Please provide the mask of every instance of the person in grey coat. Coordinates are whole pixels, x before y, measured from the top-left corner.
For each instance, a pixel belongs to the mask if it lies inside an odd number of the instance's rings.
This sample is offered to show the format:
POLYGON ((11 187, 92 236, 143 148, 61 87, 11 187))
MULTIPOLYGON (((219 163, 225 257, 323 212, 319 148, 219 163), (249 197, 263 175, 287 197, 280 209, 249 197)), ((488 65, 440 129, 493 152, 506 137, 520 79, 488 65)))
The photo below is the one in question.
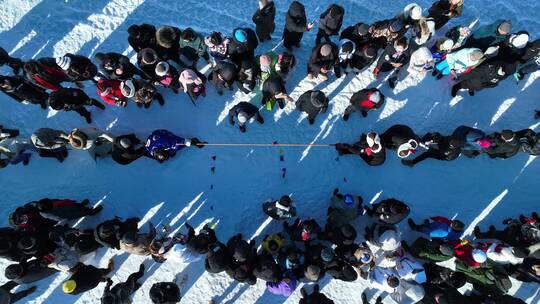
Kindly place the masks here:
POLYGON ((68 155, 68 151, 66 146, 69 141, 68 136, 65 132, 48 128, 40 128, 31 135, 31 141, 35 148, 37 148, 41 157, 51 157, 56 158, 59 162, 63 162, 68 155))

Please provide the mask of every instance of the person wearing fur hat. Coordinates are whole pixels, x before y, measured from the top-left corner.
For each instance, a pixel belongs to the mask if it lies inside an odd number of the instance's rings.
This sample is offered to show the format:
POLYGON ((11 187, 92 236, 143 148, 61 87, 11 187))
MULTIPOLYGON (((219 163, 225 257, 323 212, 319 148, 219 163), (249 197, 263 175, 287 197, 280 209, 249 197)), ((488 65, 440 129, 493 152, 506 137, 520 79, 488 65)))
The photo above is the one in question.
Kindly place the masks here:
POLYGON ((6 279, 14 282, 18 284, 26 284, 38 281, 44 279, 57 273, 57 271, 48 267, 42 265, 42 262, 36 259, 28 261, 23 261, 19 263, 10 265, 6 267, 4 272, 6 279))
POLYGON ((238 122, 239 129, 242 133, 246 132, 246 125, 251 118, 255 118, 255 120, 261 124, 264 124, 264 119, 260 114, 258 108, 252 104, 248 102, 241 102, 230 109, 228 116, 230 125, 235 125, 235 117, 238 122))
POLYGON ((440 0, 433 3, 429 10, 428 9, 429 15, 427 15, 435 20, 435 30, 438 30, 448 23, 452 18, 456 18, 461 16, 463 8, 464 0, 440 0))
POLYGON ((387 45, 384 51, 381 55, 373 72, 373 75, 377 78, 381 72, 390 72, 403 66, 409 62, 410 56, 408 52, 409 45, 405 37, 401 37, 393 42, 392 44, 387 45))
POLYGON ((191 67, 196 68, 197 63, 199 58, 203 58, 207 62, 209 62, 209 56, 207 52, 207 48, 204 41, 204 37, 191 28, 187 28, 181 33, 179 42, 180 46, 180 53, 181 59, 186 65, 191 67))
POLYGON ((20 76, 0 76, 0 89, 2 92, 18 102, 23 103, 39 104, 43 110, 48 107, 47 103, 48 95, 44 89, 29 82, 24 78, 20 76))
POLYGON ((88 80, 93 80, 97 73, 97 66, 92 63, 90 59, 84 56, 71 54, 72 53, 67 53, 63 56, 55 58, 56 64, 62 69, 72 82, 80 82, 88 80))
POLYGON ((259 7, 252 17, 252 21, 255 23, 257 35, 261 43, 267 40, 271 40, 271 35, 275 29, 275 13, 276 9, 273 0, 258 0, 259 7))
POLYGON ((104 78, 100 78, 97 82, 96 89, 98 94, 103 101, 107 104, 114 106, 123 107, 127 107, 127 99, 122 93, 120 88, 121 80, 111 80, 104 78))
POLYGON ((162 60, 172 60, 181 66, 183 65, 180 59, 180 37, 182 32, 179 28, 172 26, 163 26, 156 30, 156 40, 157 46, 156 51, 162 60))
POLYGON ((7 51, 4 48, 0 47, 0 67, 6 65, 10 67, 15 75, 19 75, 20 71, 23 67, 24 63, 18 58, 11 57, 7 51))
POLYGON ((129 58, 121 54, 120 53, 109 53, 96 53, 95 58, 99 68, 99 73, 103 75, 108 79, 113 80, 127 80, 131 79, 136 75, 144 79, 149 79, 149 76, 134 65, 130 62, 129 58))
POLYGON ((179 73, 177 69, 166 61, 160 61, 156 66, 154 71, 156 79, 156 83, 170 89, 176 94, 178 94, 180 86, 179 79, 179 73))
POLYGON ((529 42, 530 36, 527 31, 521 31, 509 35, 504 41, 499 44, 498 54, 494 57, 505 62, 514 64, 519 63, 527 51, 527 46, 529 42))
POLYGON ((307 23, 307 19, 304 6, 303 4, 297 1, 293 1, 290 5, 286 17, 286 21, 282 37, 284 42, 283 43, 284 47, 290 51, 295 47, 299 48, 302 39, 305 32, 310 31, 314 24, 315 23, 307 23))
POLYGON ((368 165, 373 166, 377 166, 381 165, 385 162, 386 158, 386 150, 385 145, 381 143, 381 138, 377 133, 373 132, 369 132, 361 135, 359 141, 353 144, 342 143, 338 143, 335 147, 339 155, 349 155, 354 154, 360 156, 368 165))
POLYGON ((93 159, 95 160, 99 157, 104 157, 110 155, 112 150, 112 144, 114 140, 113 136, 103 131, 99 130, 95 128, 76 128, 71 131, 68 137, 70 144, 74 149, 83 150, 87 150, 93 159))
POLYGON ((114 267, 114 263, 112 259, 110 259, 107 268, 98 268, 91 265, 87 265, 80 263, 74 269, 70 278, 62 283, 62 289, 65 294, 73 295, 77 295, 83 293, 92 289, 98 286, 102 282, 106 282, 108 279, 107 275, 112 271, 114 267))
POLYGON ((369 111, 379 109, 384 103, 385 97, 379 89, 375 88, 367 88, 359 91, 352 95, 350 99, 350 105, 346 109, 344 113, 343 120, 348 121, 350 114, 354 112, 358 112, 362 114, 363 117, 367 117, 369 111))
POLYGON ((428 220, 424 221, 424 223, 418 226, 410 217, 408 220, 409 225, 412 230, 421 232, 427 235, 432 239, 436 238, 445 240, 450 241, 456 241, 460 239, 463 234, 465 228, 463 222, 456 220, 451 220, 447 218, 440 216, 435 216, 437 217, 432 217, 428 220))
POLYGON ((148 138, 145 146, 149 154, 152 157, 160 162, 162 162, 170 158, 175 156, 177 152, 178 152, 186 147, 190 147, 194 144, 198 149, 203 148, 206 142, 202 142, 196 138, 188 139, 174 135, 172 132, 163 129, 154 131, 152 133, 148 138))
POLYGON ((384 20, 376 22, 369 28, 368 32, 371 36, 373 43, 381 48, 383 48, 394 43, 398 39, 404 36, 408 30, 402 18, 396 16, 396 18, 384 20))
POLYGON ((52 129, 48 128, 41 128, 33 132, 31 136, 31 141, 34 146, 38 150, 40 157, 51 157, 56 158, 59 162, 63 162, 68 155, 68 151, 66 145, 69 143, 68 134, 62 131, 52 129))
POLYGON ((234 83, 238 80, 238 67, 234 63, 224 60, 217 62, 213 69, 212 73, 208 77, 211 82, 216 88, 218 95, 223 95, 223 90, 226 88, 232 91, 234 83))
POLYGON ((308 79, 319 78, 324 81, 328 80, 328 73, 333 70, 337 78, 341 77, 341 69, 339 64, 338 49, 336 45, 331 42, 327 42, 329 43, 320 44, 315 47, 312 51, 309 59, 307 67, 308 79))
POLYGON ((205 85, 206 81, 206 77, 202 74, 196 70, 188 69, 184 69, 180 74, 178 79, 182 89, 190 98, 193 102, 200 96, 206 97, 206 87, 205 85))
POLYGON ((51 93, 49 96, 49 104, 52 109, 59 111, 67 111, 65 112, 73 111, 77 112, 81 116, 85 118, 87 123, 90 124, 92 121, 91 117, 91 113, 84 106, 94 106, 102 110, 105 110, 105 106, 95 99, 89 97, 85 92, 80 89, 70 88, 63 88, 51 93))
POLYGON ((299 302, 299 304, 334 304, 334 301, 329 298, 324 294, 320 292, 320 288, 318 284, 315 284, 315 285, 311 294, 308 294, 304 287, 301 288, 301 293, 302 297, 299 302))
POLYGON ((410 76, 413 77, 422 77, 426 75, 427 71, 433 68, 434 60, 433 56, 430 50, 426 47, 420 47, 411 54, 409 63, 406 67, 400 68, 396 75, 388 79, 388 84, 391 89, 395 88, 397 82, 402 80, 410 76))
POLYGON ((348 27, 343 30, 340 35, 339 38, 340 41, 346 39, 352 41, 357 47, 361 47, 370 41, 371 36, 369 32, 369 25, 361 22, 356 24, 348 27))
POLYGON ((402 159, 401 163, 407 166, 412 167, 421 162, 427 159, 435 159, 443 161, 451 161, 457 159, 461 154, 461 143, 459 140, 455 140, 452 136, 443 136, 439 133, 435 132, 436 133, 428 133, 422 138, 422 142, 427 146, 427 151, 418 156, 411 160, 402 159))
POLYGON ((334 36, 339 34, 342 24, 345 11, 340 5, 335 4, 331 4, 320 16, 319 26, 319 30, 315 41, 315 45, 319 45, 323 37, 326 43, 331 42, 330 36, 334 36))
POLYGON ((415 154, 421 142, 421 138, 417 135, 414 132, 410 127, 403 125, 395 125, 391 127, 380 136, 382 142, 388 150, 389 149, 396 150, 399 157, 403 159, 413 154, 415 154))
POLYGON ((56 91, 61 88, 61 83, 65 82, 70 80, 65 71, 58 67, 54 58, 43 58, 36 60, 31 60, 27 61, 24 65, 24 70, 25 76, 30 82, 47 90, 56 91))
POLYGON ((135 52, 139 53, 138 52, 145 48, 149 48, 156 49, 157 45, 156 36, 156 30, 155 26, 148 24, 144 23, 139 25, 135 24, 130 26, 127 31, 128 33, 128 42, 135 52))
POLYGON ((470 158, 474 158, 484 152, 484 149, 491 147, 492 142, 483 131, 471 127, 465 126, 459 126, 452 134, 452 138, 458 141, 462 154, 470 158))
POLYGON ((114 161, 119 164, 124 165, 129 164, 143 156, 149 156, 143 142, 134 134, 128 134, 120 136, 114 138, 111 155, 114 161))
POLYGON ((432 74, 434 76, 439 80, 448 75, 453 74, 458 76, 472 69, 480 64, 485 60, 485 56, 482 50, 478 48, 463 48, 458 51, 450 53, 446 55, 445 59, 436 64, 432 74))
POLYGON ((478 66, 468 73, 460 75, 457 79, 457 81, 452 88, 451 93, 452 97, 456 97, 459 90, 463 89, 468 90, 469 95, 474 96, 476 92, 488 88, 494 88, 503 80, 514 74, 517 68, 515 62, 510 62, 493 59, 491 59, 482 63, 478 66))
POLYGON ((254 59, 255 55, 255 50, 258 46, 258 42, 257 37, 255 33, 252 29, 248 28, 236 28, 233 32, 230 43, 228 49, 228 54, 233 62, 240 66, 243 61, 250 61, 254 59))
POLYGON ((390 198, 371 205, 371 208, 367 206, 364 206, 364 210, 366 211, 367 215, 381 222, 388 224, 397 224, 407 217, 410 213, 410 209, 404 202, 391 198, 390 198))
POLYGON ((152 81, 156 81, 156 75, 155 71, 156 67, 160 60, 156 51, 150 48, 145 48, 138 52, 137 57, 137 62, 138 66, 152 81))
POLYGON ((280 109, 283 109, 285 106, 285 101, 289 102, 293 102, 293 100, 287 93, 283 79, 278 75, 272 75, 263 83, 262 90, 262 99, 261 104, 271 111, 276 102, 277 102, 280 109))
POLYGON ((401 234, 398 227, 396 225, 392 225, 380 223, 375 223, 365 228, 365 239, 372 244, 378 247, 384 251, 395 251, 401 247, 401 234))
POLYGON ((8 281, 8 282, 0 286, 0 299, 2 303, 11 304, 16 302, 20 300, 33 293, 37 288, 36 286, 33 286, 29 288, 12 293, 11 290, 19 285, 15 282, 11 281, 8 281))
POLYGON ((163 96, 157 91, 156 87, 149 82, 141 79, 134 79, 130 80, 125 80, 121 82, 120 87, 123 96, 134 100, 138 107, 142 107, 149 108, 153 100, 156 100, 162 107, 165 103, 163 96))
POLYGON ((90 203, 88 199, 83 200, 81 203, 77 203, 76 201, 67 199, 53 199, 45 198, 36 202, 35 204, 38 209, 41 216, 55 221, 60 222, 64 220, 68 221, 78 219, 86 216, 90 216, 95 215, 103 209, 102 205, 92 208, 86 206, 90 203))
POLYGON ((115 285, 111 288, 112 284, 113 283, 111 279, 107 279, 107 283, 105 287, 103 295, 101 298, 101 304, 118 304, 131 303, 131 295, 140 288, 141 284, 142 283, 136 282, 144 276, 145 267, 144 264, 141 264, 138 271, 133 273, 129 275, 125 282, 119 283, 115 285))
POLYGON ((230 42, 230 38, 225 36, 219 32, 213 32, 204 38, 204 42, 207 47, 207 51, 211 60, 212 65, 214 68, 219 61, 225 60, 228 56, 228 49, 230 42))
POLYGON ((490 147, 485 149, 485 153, 486 152, 490 158, 501 158, 505 159, 511 157, 515 155, 519 152, 521 144, 519 138, 516 133, 510 130, 504 130, 501 132, 496 132, 488 136, 488 137, 492 143, 490 147))
POLYGON ((489 47, 497 45, 506 39, 512 30, 512 22, 509 20, 501 20, 496 21, 491 24, 479 27, 478 29, 473 32, 471 36, 467 39, 465 47, 470 48, 478 48, 482 50, 482 51, 486 51, 489 47))
POLYGON ((326 113, 328 106, 329 100, 321 90, 313 91, 311 90, 304 93, 297 99, 296 103, 296 107, 298 111, 307 113, 308 117, 308 121, 310 125, 314 124, 316 116, 320 113, 326 113))
POLYGON ((264 213, 271 217, 272 219, 277 220, 286 220, 296 216, 296 208, 294 203, 289 196, 285 195, 278 200, 269 200, 263 203, 262 208, 264 213))

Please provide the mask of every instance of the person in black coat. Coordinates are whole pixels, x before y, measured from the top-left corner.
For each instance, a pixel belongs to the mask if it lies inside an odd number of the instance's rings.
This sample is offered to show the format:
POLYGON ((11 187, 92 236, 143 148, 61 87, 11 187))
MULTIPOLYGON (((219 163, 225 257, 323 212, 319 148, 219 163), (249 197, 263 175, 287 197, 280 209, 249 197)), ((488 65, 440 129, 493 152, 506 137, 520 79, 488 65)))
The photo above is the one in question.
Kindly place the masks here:
POLYGON ((345 143, 340 143, 336 144, 336 149, 339 155, 347 155, 354 154, 360 156, 368 165, 373 166, 377 166, 381 165, 385 162, 386 158, 386 149, 380 138, 378 134, 374 132, 370 132, 366 134, 362 134, 359 141, 352 145, 345 143))
POLYGON ((293 1, 289 7, 286 17, 286 21, 283 33, 283 43, 284 47, 291 51, 293 47, 300 47, 300 43, 303 37, 304 33, 308 31, 313 27, 313 23, 307 23, 304 5, 297 1, 293 1))
POLYGON ((256 278, 260 279, 266 282, 279 282, 282 278, 284 273, 280 266, 279 266, 271 255, 264 253, 258 256, 254 265, 253 274, 256 278))
POLYGON ((96 53, 95 58, 98 65, 100 73, 109 79, 114 80, 125 80, 132 79, 136 75, 144 79, 149 79, 149 76, 134 65, 130 62, 129 58, 121 54, 112 52, 110 53, 96 53))
POLYGON ((503 41, 498 45, 498 50, 495 59, 506 62, 512 64, 521 63, 521 58, 526 54, 528 49, 527 47, 529 42, 530 36, 527 31, 520 31, 510 35, 503 41))
POLYGON ((355 43, 356 46, 359 47, 363 46, 370 41, 369 25, 361 22, 354 25, 348 27, 343 30, 340 35, 339 40, 348 39, 355 43))
POLYGON ((501 133, 497 132, 492 134, 488 136, 492 143, 491 147, 485 149, 485 151, 489 156, 491 158, 501 158, 505 159, 511 157, 515 155, 519 152, 521 145, 520 140, 520 136, 514 132, 510 130, 503 130, 501 133))
POLYGON ((410 127, 403 125, 395 125, 391 127, 381 135, 381 140, 384 145, 388 149, 396 150, 399 157, 401 158, 405 158, 415 153, 418 148, 421 138, 417 135, 414 132, 410 127))
POLYGON ((234 83, 238 78, 238 70, 237 65, 231 62, 225 61, 218 61, 212 72, 209 76, 209 80, 213 83, 216 88, 219 96, 223 95, 223 90, 226 88, 232 91, 234 83))
POLYGON ((262 105, 266 107, 268 103, 272 103, 272 105, 275 100, 278 104, 280 109, 283 109, 285 106, 285 101, 292 102, 292 98, 288 96, 286 91, 285 84, 282 78, 278 75, 272 75, 263 83, 262 92, 262 105))
POLYGON ((17 249, 17 243, 21 236, 21 232, 9 227, 2 227, 0 230, 0 258, 6 259, 15 262, 19 262, 22 258, 21 252, 17 249))
POLYGON ((462 13, 463 5, 463 0, 440 0, 432 4, 428 11, 429 13, 428 17, 434 19, 435 23, 435 30, 438 30, 449 22, 453 18, 460 17, 462 13))
POLYGON ((363 117, 367 117, 369 111, 378 109, 384 104, 385 98, 381 91, 376 88, 372 88, 370 89, 364 89, 357 92, 351 96, 350 101, 350 105, 346 109, 343 118, 346 122, 349 118, 349 117, 352 112, 359 112, 363 117))
POLYGON ((171 26, 163 26, 156 30, 156 45, 157 43, 156 51, 159 55, 162 60, 171 60, 175 62, 184 68, 184 64, 180 61, 180 37, 182 32, 179 28, 171 26))
POLYGON ((308 295, 307 291, 303 288, 301 289, 301 293, 302 297, 299 302, 299 304, 334 304, 334 301, 330 299, 325 295, 322 293, 320 293, 320 288, 318 284, 315 284, 312 293, 308 295))
POLYGON ((341 71, 339 63, 338 50, 337 46, 333 42, 317 45, 312 51, 308 62, 307 69, 308 75, 308 79, 311 79, 319 77, 325 81, 329 79, 327 74, 333 70, 337 78, 341 77, 341 71))
POLYGON ((155 50, 149 48, 145 48, 138 52, 137 57, 137 64, 140 69, 143 73, 147 75, 147 77, 153 81, 157 81, 156 68, 157 65, 160 61, 158 55, 155 50))
POLYGON ((246 94, 250 94, 254 90, 261 72, 259 66, 255 62, 255 60, 246 60, 240 65, 237 77, 237 85, 240 91, 246 94))
POLYGON ((0 47, 0 66, 8 65, 12 70, 15 75, 18 75, 23 67, 24 63, 20 59, 12 57, 9 54, 4 48, 0 47))
POLYGON ((327 10, 320 15, 319 30, 315 41, 315 45, 319 45, 321 43, 321 39, 324 38, 326 42, 331 42, 330 36, 334 36, 339 34, 342 25, 343 19, 345 13, 344 8, 336 4, 331 4, 327 9, 327 10))
POLYGON ((275 15, 275 5, 273 0, 259 0, 259 9, 253 14, 252 20, 256 26, 256 32, 260 42, 264 42, 266 40, 271 40, 271 35, 275 29, 275 21, 274 23, 275 15))
POLYGON ((66 225, 61 226, 56 224, 50 231, 48 235, 50 239, 56 243, 63 243, 65 244, 74 250, 81 256, 95 251, 101 247, 101 244, 96 241, 94 237, 94 229, 90 229, 80 230, 75 228, 71 228, 66 225))
POLYGON ((110 220, 105 221, 99 224, 94 231, 94 236, 96 241, 104 247, 109 248, 120 249, 120 241, 126 232, 138 232, 138 226, 139 218, 129 218, 122 222, 119 218, 115 218, 110 220))
POLYGON ((246 132, 246 125, 253 116, 258 123, 264 124, 264 119, 260 114, 258 108, 252 104, 248 102, 241 102, 236 105, 230 110, 228 115, 230 124, 233 125, 235 124, 235 117, 238 122, 239 129, 242 133, 246 132))
POLYGON ((48 108, 47 101, 49 96, 44 89, 33 84, 29 82, 27 82, 25 78, 18 76, 0 76, 0 90, 7 95, 19 102, 28 102, 32 104, 38 104, 44 109, 48 108))
POLYGON ((318 90, 314 91, 310 90, 301 95, 296 102, 296 107, 298 111, 308 113, 308 118, 309 124, 314 124, 316 116, 320 113, 326 113, 328 108, 329 100, 322 91, 318 90))
POLYGON ((112 259, 110 259, 107 268, 98 268, 94 266, 90 265, 86 265, 82 263, 77 264, 72 271, 71 277, 62 284, 62 288, 64 293, 72 295, 78 295, 85 292, 90 290, 98 286, 102 282, 109 280, 107 276, 114 268, 114 263, 112 259))
POLYGON ((137 281, 143 277, 144 275, 145 268, 144 264, 141 264, 138 271, 129 275, 125 282, 119 283, 111 288, 112 284, 113 283, 111 279, 107 279, 107 282, 101 301, 102 304, 128 304, 132 303, 131 296, 134 292, 140 288, 141 284, 137 281))
POLYGON ((128 41, 129 45, 133 48, 136 53, 145 48, 157 49, 156 34, 156 30, 155 26, 148 24, 143 23, 139 25, 131 25, 128 29, 128 41))
POLYGON ((79 82, 89 80, 93 80, 97 73, 97 66, 92 63, 90 59, 84 56, 68 53, 63 56, 55 58, 56 63, 65 73, 68 77, 70 81, 75 82, 79 82))
POLYGON ((457 140, 456 140, 451 136, 443 136, 438 133, 428 133, 422 138, 422 142, 428 143, 428 150, 417 157, 411 160, 400 160, 405 165, 411 167, 429 158, 435 159, 443 161, 451 161, 456 159, 460 156, 461 152, 461 143, 457 140), (432 146, 436 144, 436 148, 432 146))
POLYGON ((198 254, 207 254, 214 244, 218 242, 215 232, 210 226, 206 225, 200 230, 198 234, 195 234, 195 229, 187 223, 184 224, 189 229, 187 236, 186 245, 187 251, 198 254))
POLYGON ((36 85, 41 87, 46 90, 56 91, 61 88, 61 83, 65 82, 70 80, 65 71, 60 68, 56 63, 55 58, 43 58, 36 60, 31 60, 27 61, 24 65, 24 71, 26 79, 36 85))
POLYGON ((27 289, 18 291, 14 293, 11 292, 12 289, 19 285, 15 282, 11 281, 9 281, 1 286, 0 287, 0 302, 2 303, 11 304, 16 302, 20 300, 28 295, 33 293, 37 288, 36 286, 33 286, 27 289))
POLYGON ((479 91, 486 88, 494 88, 503 80, 514 74, 516 70, 516 64, 503 61, 493 60, 488 60, 468 73, 460 75, 452 88, 451 94, 454 98, 460 89, 468 89, 469 95, 474 96, 476 91, 479 91))
POLYGON ((252 29, 248 28, 236 28, 233 32, 228 49, 228 54, 233 62, 238 66, 241 66, 243 61, 253 61, 255 56, 255 50, 258 46, 258 42, 257 37, 255 33, 252 29))
POLYGON ((42 230, 32 233, 28 232, 24 233, 17 243, 17 247, 20 251, 23 257, 22 261, 30 259, 34 257, 39 260, 40 260, 47 255, 52 253, 59 246, 48 238, 48 231, 42 230))
POLYGON ((540 57, 540 39, 536 40, 528 43, 522 56, 519 61, 522 65, 519 69, 515 76, 517 80, 522 80, 526 75, 534 72, 540 69, 540 60, 538 60, 540 57))
POLYGON ((90 124, 92 122, 91 113, 83 106, 95 106, 102 110, 105 110, 105 106, 95 99, 91 98, 83 91, 79 89, 71 88, 63 88, 59 90, 50 94, 49 99, 49 104, 52 109, 59 111, 74 111, 86 119, 86 122, 90 124))
POLYGON ((390 44, 386 46, 384 51, 379 58, 379 59, 373 73, 375 77, 378 77, 380 72, 389 72, 393 70, 401 67, 407 64, 410 59, 410 55, 407 51, 409 46, 406 37, 401 37, 390 44))
POLYGON ((509 275, 520 281, 529 283, 531 282, 540 284, 540 259, 532 257, 526 257, 521 264, 515 265, 510 264, 504 265, 509 275))
POLYGON ((358 47, 354 53, 352 58, 349 63, 352 68, 355 69, 357 74, 361 71, 370 66, 377 60, 378 48, 374 43, 369 42, 360 47, 358 47))
POLYGON ((349 246, 353 245, 357 237, 357 233, 355 229, 352 225, 348 224, 343 225, 339 227, 334 226, 336 225, 330 225, 327 221, 327 225, 325 227, 325 231, 322 233, 321 238, 334 244, 337 246, 349 246))
POLYGON ((212 273, 220 273, 229 270, 233 262, 233 258, 227 247, 223 243, 217 242, 212 246, 205 259, 205 268, 207 272, 212 273))
POLYGON ((113 160, 122 165, 127 165, 134 161, 143 156, 149 156, 143 142, 134 134, 128 134, 116 137, 113 143, 112 152, 112 156, 113 160))
POLYGON ((57 270, 44 266, 41 261, 35 259, 27 262, 23 261, 17 264, 11 264, 5 268, 5 276, 8 280, 16 282, 18 284, 25 284, 35 282, 46 278, 52 275, 57 273, 57 270))
POLYGON ((397 224, 403 220, 403 219, 407 218, 410 212, 410 208, 403 202, 393 198, 389 198, 391 199, 386 199, 374 204, 373 204, 371 208, 365 206, 364 209, 366 211, 367 215, 377 220, 387 224, 397 224))
POLYGON ((180 289, 176 283, 172 282, 160 282, 152 285, 152 286, 149 292, 150 298, 153 304, 169 304, 176 303, 180 302, 181 298, 181 294, 180 289))

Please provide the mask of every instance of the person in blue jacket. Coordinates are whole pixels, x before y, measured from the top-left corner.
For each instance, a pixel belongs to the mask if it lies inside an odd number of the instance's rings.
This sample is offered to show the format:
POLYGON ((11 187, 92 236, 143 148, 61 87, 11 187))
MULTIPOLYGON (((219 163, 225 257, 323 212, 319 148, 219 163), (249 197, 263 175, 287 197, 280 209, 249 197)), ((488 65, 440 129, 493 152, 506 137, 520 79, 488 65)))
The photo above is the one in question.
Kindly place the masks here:
POLYGON ((196 138, 187 139, 182 137, 180 137, 167 130, 161 129, 159 130, 155 130, 148 138, 146 142, 145 147, 148 152, 152 157, 160 162, 164 162, 171 157, 175 156, 177 152, 185 148, 193 145, 201 149, 208 142, 202 142, 196 138))
POLYGON ((411 218, 408 219, 408 223, 412 230, 418 231, 423 233, 427 235, 432 239, 443 239, 447 241, 452 241, 459 240, 463 234, 464 230, 464 223, 458 220, 451 220, 447 218, 441 216, 437 216, 424 221, 425 222, 421 225, 416 224, 411 218))

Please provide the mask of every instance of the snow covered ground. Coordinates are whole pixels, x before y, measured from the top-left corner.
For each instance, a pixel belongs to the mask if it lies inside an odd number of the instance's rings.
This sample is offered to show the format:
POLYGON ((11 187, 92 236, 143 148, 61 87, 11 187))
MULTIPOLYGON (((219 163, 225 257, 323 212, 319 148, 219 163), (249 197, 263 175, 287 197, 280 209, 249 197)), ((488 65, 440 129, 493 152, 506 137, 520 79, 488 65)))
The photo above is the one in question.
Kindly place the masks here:
MULTIPOLYGON (((452 163, 426 161, 413 169, 402 166, 392 154, 383 167, 370 168, 354 157, 341 157, 331 148, 288 148, 283 151, 285 162, 280 162, 278 148, 207 148, 200 150, 185 150, 169 162, 162 164, 144 158, 128 166, 118 166, 111 160, 94 161, 84 152, 73 151, 61 166, 55 159, 33 159, 28 167, 10 166, 0 172, 1 197, 0 224, 7 225, 7 215, 19 205, 44 197, 90 199, 103 205, 105 210, 95 217, 84 219, 77 227, 91 227, 116 215, 122 217, 140 216, 145 221, 180 228, 186 220, 196 227, 208 222, 218 223, 217 233, 222 242, 238 232, 260 241, 265 234, 280 231, 281 223, 272 222, 262 213, 260 205, 265 199, 291 193, 298 206, 300 216, 311 216, 323 222, 331 192, 336 186, 344 191, 362 195, 365 201, 393 197, 403 200, 411 206, 413 218, 420 219, 434 215, 456 216, 472 226, 501 225, 502 219, 537 209, 540 165, 534 158, 522 155, 506 160, 460 158, 452 163), (282 168, 287 168, 286 178, 282 179, 282 168)), ((143 110, 131 104, 125 109, 109 107, 103 112, 93 109, 94 126, 118 134, 134 132, 144 138, 154 129, 165 128, 182 135, 195 136, 211 142, 251 143, 319 143, 354 142, 362 132, 370 130, 383 131, 393 124, 400 123, 411 125, 419 135, 432 130, 448 133, 463 124, 476 126, 487 131, 536 127, 532 110, 540 105, 540 85, 535 74, 518 84, 509 79, 495 89, 480 92, 473 98, 468 95, 451 100, 449 81, 407 79, 392 91, 368 72, 324 83, 305 80, 305 64, 316 34, 312 32, 304 36, 303 47, 296 52, 299 64, 286 85, 293 98, 314 87, 322 89, 332 99, 328 113, 318 117, 313 126, 289 105, 284 111, 264 112, 265 125, 248 125, 248 133, 242 134, 224 120, 229 108, 239 101, 250 100, 250 96, 227 92, 220 98, 213 90, 194 107, 185 96, 165 92, 166 105, 143 110), (346 124, 340 117, 352 93, 368 86, 380 86, 388 99, 382 110, 364 119, 354 114, 346 124)), ((236 26, 249 26, 257 3, 238 0, 219 1, 91 0, 0 0, 0 45, 17 57, 26 58, 57 56, 70 52, 91 56, 100 51, 115 51, 134 55, 127 43, 127 27, 133 23, 169 24, 184 28, 190 26, 206 34, 214 30, 230 33, 236 26)), ((172 260, 162 264, 116 251, 100 250, 90 263, 103 266, 113 256, 116 263, 112 278, 115 283, 123 280, 144 261, 147 267, 142 287, 134 296, 134 303, 148 303, 148 291, 153 283, 172 279, 181 272, 189 275, 181 303, 207 303, 212 296, 218 303, 298 303, 299 289, 288 300, 265 293, 264 284, 260 282, 254 287, 235 283, 224 274, 216 275, 205 273, 203 262, 188 264, 172 260)), ((515 30, 528 29, 535 40, 540 32, 538 14, 540 1, 466 0, 463 16, 451 24, 489 23, 499 18, 513 19, 515 30)), ((27 137, 40 126, 66 130, 87 125, 76 113, 48 113, 35 106, 22 106, 1 95, 0 123, 18 129, 27 137)), ((335 0, 346 9, 344 27, 360 21, 369 22, 391 17, 405 6, 408 1, 335 0)), ((66 276, 61 275, 39 283, 37 292, 28 297, 29 303, 98 303, 105 284, 79 297, 65 296, 59 287, 66 276)), ((367 287, 365 282, 344 283, 326 279, 321 283, 322 291, 339 303, 359 303, 362 290, 367 287)), ((260 53, 270 49, 279 42, 289 1, 276 0, 277 14, 275 39, 259 46, 260 53)), ((516 284, 511 291, 529 303, 540 303, 539 285, 516 284)), ((317 19, 331 1, 305 1, 308 19, 317 19)), ((86 92, 95 97, 95 89, 88 83, 86 92)), ((427 9, 431 1, 419 0, 419 4, 427 9)), ((359 230, 368 222, 362 218, 358 223, 359 230)), ((0 272, 8 264, 0 262, 0 272)))

